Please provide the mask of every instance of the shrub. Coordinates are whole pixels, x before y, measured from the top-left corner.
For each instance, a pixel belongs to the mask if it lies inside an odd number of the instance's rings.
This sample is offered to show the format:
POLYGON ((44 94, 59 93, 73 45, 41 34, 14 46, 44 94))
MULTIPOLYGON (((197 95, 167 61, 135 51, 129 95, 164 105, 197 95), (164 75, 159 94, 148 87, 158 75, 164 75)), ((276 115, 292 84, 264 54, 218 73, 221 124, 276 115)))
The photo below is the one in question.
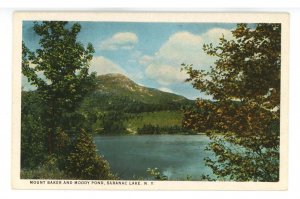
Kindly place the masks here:
POLYGON ((45 162, 36 168, 34 169, 22 169, 21 172, 21 179, 67 179, 67 177, 64 172, 58 169, 57 162, 57 158, 56 158, 52 155, 53 156, 48 156, 45 162))
POLYGON ((92 180, 111 179, 115 177, 110 171, 109 163, 97 154, 96 146, 93 142, 92 137, 88 133, 83 130, 82 129, 76 141, 75 146, 71 153, 67 156, 65 171, 71 178, 78 179, 92 180))

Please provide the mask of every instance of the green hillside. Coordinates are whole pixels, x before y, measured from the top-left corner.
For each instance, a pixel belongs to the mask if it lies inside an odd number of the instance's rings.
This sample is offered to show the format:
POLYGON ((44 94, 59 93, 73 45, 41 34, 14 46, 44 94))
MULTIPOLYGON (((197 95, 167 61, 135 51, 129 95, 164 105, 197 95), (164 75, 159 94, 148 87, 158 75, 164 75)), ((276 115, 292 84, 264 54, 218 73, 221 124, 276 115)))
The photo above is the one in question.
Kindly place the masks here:
POLYGON ((137 84, 125 76, 120 74, 109 74, 97 76, 97 82, 96 91, 85 98, 80 108, 80 112, 84 113, 87 118, 88 116, 90 123, 91 131, 98 133, 112 134, 127 133, 134 134, 146 130, 150 134, 153 128, 157 132, 163 129, 164 133, 168 133, 169 130, 173 132, 177 129, 181 128, 181 123, 183 115, 182 110, 183 107, 193 104, 193 101, 182 96, 171 93, 164 92, 156 89, 144 87, 137 84))
POLYGON ((106 75, 101 75, 97 77, 97 87, 96 91, 87 97, 82 104, 82 108, 85 109, 95 108, 104 111, 112 111, 116 110, 121 111, 128 113, 132 113, 151 112, 155 111, 176 110, 180 110, 183 106, 188 105, 193 102, 182 96, 171 93, 161 91, 156 89, 144 87, 137 84, 125 76, 120 74, 108 74, 106 75))
POLYGON ((137 84, 125 76, 121 74, 112 73, 114 74, 101 75, 97 77, 97 88, 98 92, 115 94, 116 95, 130 97, 128 98, 146 103, 158 104, 167 102, 170 103, 174 102, 175 103, 180 103, 188 100, 185 97, 171 93, 161 91, 156 89, 144 87, 137 84))
POLYGON ((161 111, 157 112, 149 112, 137 114, 136 117, 130 119, 125 122, 125 126, 128 132, 137 133, 138 128, 142 128, 143 126, 151 124, 151 125, 161 127, 169 127, 176 126, 180 128, 183 115, 184 114, 180 111, 161 111))
MULTIPOLYGON (((181 126, 183 114, 182 110, 185 106, 189 106, 193 104, 193 101, 178 95, 161 91, 152 88, 142 87, 123 75, 117 74, 100 75, 97 78, 96 90, 85 98, 72 117, 76 114, 78 118, 83 117, 86 119, 77 121, 77 125, 81 125, 90 132, 97 134, 134 134, 138 133, 143 134, 150 134, 154 131, 156 134, 165 133, 173 133, 182 132, 181 126)), ((38 94, 34 91, 22 91, 22 101, 27 102, 26 105, 22 105, 25 113, 25 109, 35 113, 43 112, 43 110, 38 107, 38 94), (33 99, 34 103, 30 103, 33 99)))

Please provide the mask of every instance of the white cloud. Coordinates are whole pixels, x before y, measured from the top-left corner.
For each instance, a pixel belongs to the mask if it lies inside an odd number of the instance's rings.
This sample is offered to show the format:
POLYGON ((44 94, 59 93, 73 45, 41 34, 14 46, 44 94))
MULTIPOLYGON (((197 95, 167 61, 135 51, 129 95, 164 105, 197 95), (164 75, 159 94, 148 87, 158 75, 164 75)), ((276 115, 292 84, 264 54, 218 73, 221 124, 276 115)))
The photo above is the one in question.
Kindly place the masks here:
POLYGON ((214 28, 201 35, 198 35, 185 31, 175 33, 169 37, 169 38, 160 48, 154 55, 153 57, 146 55, 141 58, 139 62, 141 64, 146 65, 146 75, 152 79, 156 79, 159 83, 163 85, 167 85, 173 83, 182 82, 188 77, 185 73, 180 71, 182 63, 193 64, 195 68, 200 69, 207 69, 215 62, 215 58, 207 55, 203 50, 203 45, 211 43, 217 45, 220 37, 224 34, 225 38, 231 39, 232 38, 230 30, 217 28, 214 28))
POLYGON ((97 72, 98 75, 106 74, 111 73, 120 73, 126 75, 126 73, 121 67, 110 60, 102 56, 96 56, 98 57, 94 57, 91 63, 91 67, 89 68, 89 72, 97 72))
POLYGON ((223 36, 221 35, 224 35, 225 39, 229 40, 233 39, 233 34, 232 36, 231 30, 219 28, 215 28, 211 29, 204 34, 202 36, 204 40, 207 43, 212 43, 213 45, 217 45, 219 42, 220 41, 219 38, 223 36))
POLYGON ((162 87, 158 88, 159 90, 170 93, 174 93, 174 91, 169 88, 165 87, 162 87))
POLYGON ((170 63, 179 65, 183 62, 190 61, 195 61, 194 59, 198 57, 197 55, 199 55, 199 51, 201 51, 203 42, 202 37, 188 32, 178 32, 172 35, 171 35, 167 42, 161 46, 159 50, 156 54, 156 59, 167 61, 170 63))
POLYGON ((149 65, 148 65, 146 69, 146 75, 151 78, 154 79, 155 79, 162 85, 167 85, 172 83, 183 82, 187 77, 188 76, 184 73, 181 73, 179 69, 171 65, 163 64, 159 64, 153 63, 149 65))
POLYGON ((120 49, 127 50, 133 49, 135 44, 138 43, 138 38, 136 34, 129 32, 122 32, 114 34, 112 37, 111 37, 101 42, 100 47, 101 50, 116 50, 120 49))

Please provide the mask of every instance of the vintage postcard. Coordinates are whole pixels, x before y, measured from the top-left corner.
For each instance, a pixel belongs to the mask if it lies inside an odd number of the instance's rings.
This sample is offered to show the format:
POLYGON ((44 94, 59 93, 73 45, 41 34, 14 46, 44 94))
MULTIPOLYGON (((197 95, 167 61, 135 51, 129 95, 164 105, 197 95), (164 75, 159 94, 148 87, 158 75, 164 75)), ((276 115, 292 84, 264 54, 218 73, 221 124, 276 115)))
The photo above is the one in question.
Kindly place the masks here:
POLYGON ((289 46, 289 15, 285 13, 236 13, 130 12, 15 12, 14 17, 13 130, 12 185, 13 189, 52 189, 143 190, 287 190, 288 140, 288 68, 289 46))

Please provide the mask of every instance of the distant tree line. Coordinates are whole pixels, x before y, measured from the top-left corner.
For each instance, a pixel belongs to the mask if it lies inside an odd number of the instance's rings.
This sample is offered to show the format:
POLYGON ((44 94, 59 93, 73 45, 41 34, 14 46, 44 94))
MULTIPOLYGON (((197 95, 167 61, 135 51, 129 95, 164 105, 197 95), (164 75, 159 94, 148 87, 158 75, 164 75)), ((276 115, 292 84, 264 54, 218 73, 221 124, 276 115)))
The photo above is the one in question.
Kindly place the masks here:
POLYGON ((184 128, 180 126, 161 126, 150 124, 146 124, 142 127, 137 129, 137 133, 140 134, 149 134, 153 135, 158 134, 196 134, 196 132, 186 128, 184 128))
MULTIPOLYGON (((131 113, 152 112, 170 110, 179 110, 188 105, 186 102, 173 102, 168 100, 167 102, 155 103, 148 103, 136 100, 131 99, 130 97, 124 96, 119 96, 114 94, 104 93, 96 91, 85 98, 84 102, 82 103, 82 107, 85 109, 92 109, 90 108, 96 109, 94 108, 104 111, 114 111, 116 110, 121 111, 127 113, 131 113)), ((189 101, 190 105, 193 101, 189 101)))

